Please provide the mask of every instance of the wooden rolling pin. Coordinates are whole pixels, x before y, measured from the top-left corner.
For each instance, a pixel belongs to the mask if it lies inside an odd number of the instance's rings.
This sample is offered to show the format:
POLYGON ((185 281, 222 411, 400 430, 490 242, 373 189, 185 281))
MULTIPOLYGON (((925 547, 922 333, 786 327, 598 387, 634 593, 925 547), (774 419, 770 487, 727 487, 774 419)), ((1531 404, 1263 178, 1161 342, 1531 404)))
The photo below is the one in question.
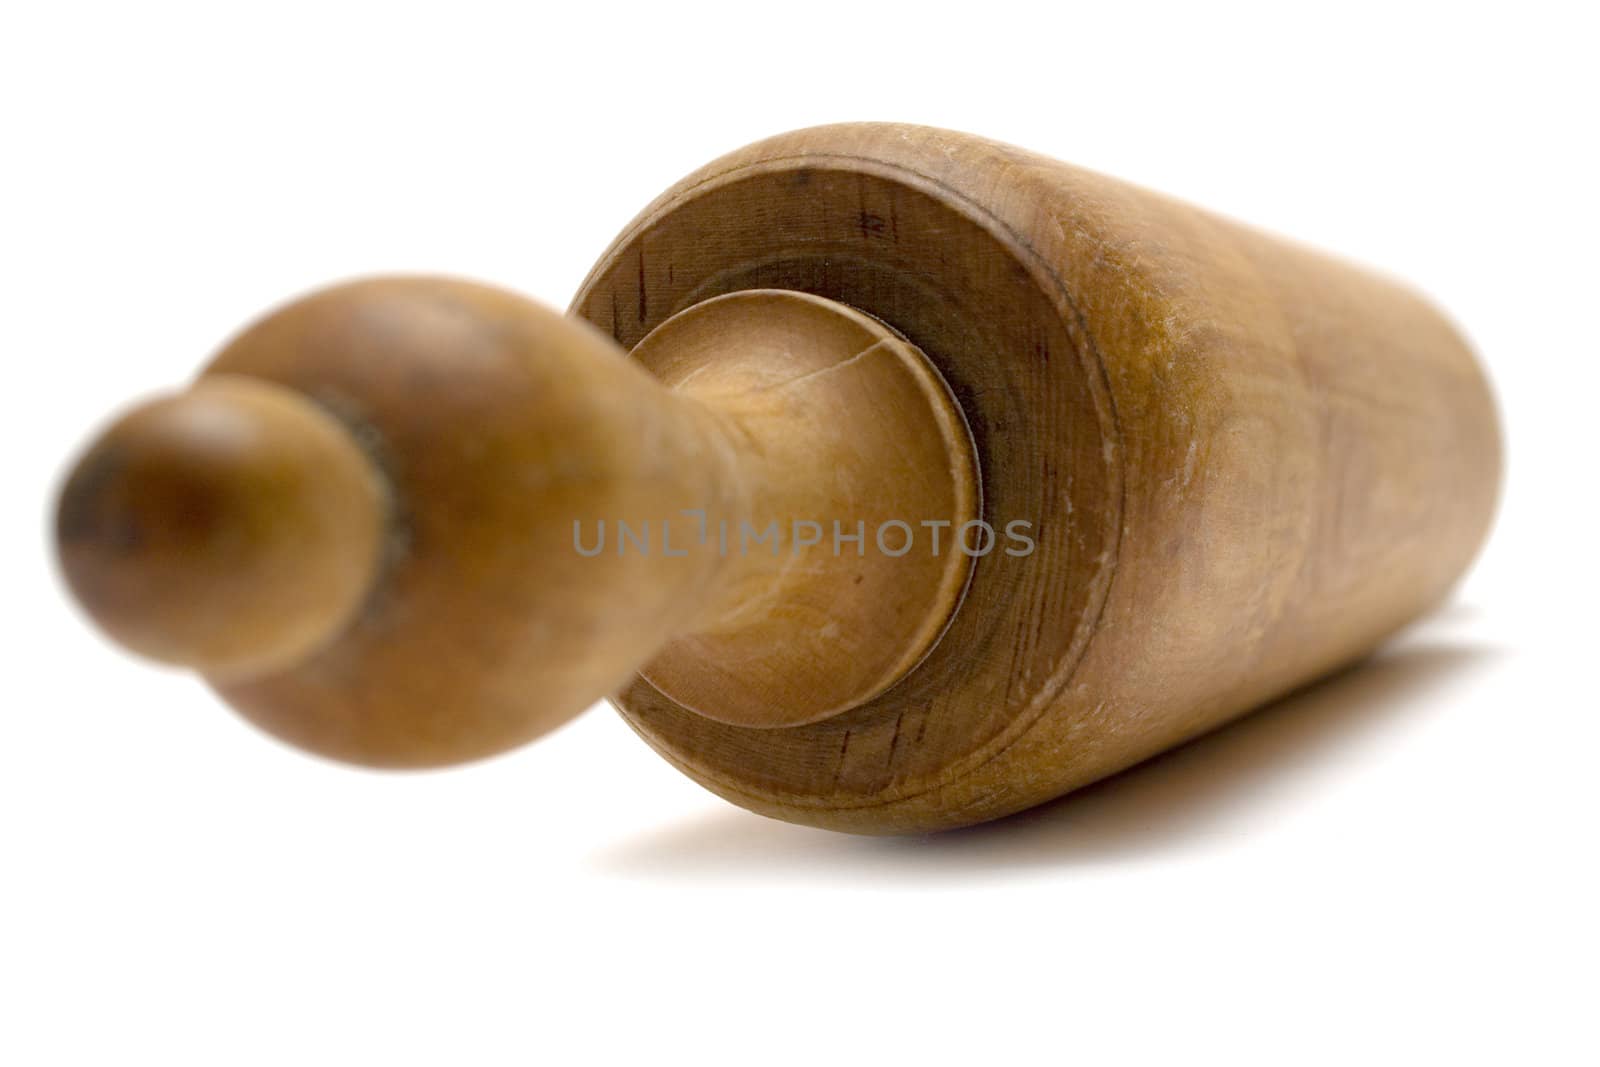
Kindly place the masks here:
POLYGON ((1486 537, 1500 482, 1500 439, 1489 385, 1466 345, 1439 313, 1403 286, 1148 191, 974 136, 901 125, 852 124, 792 132, 737 151, 679 182, 631 223, 588 275, 566 318, 504 291, 444 278, 384 278, 328 288, 273 312, 230 342, 187 390, 126 413, 76 463, 58 503, 59 552, 70 587, 98 624, 130 650, 200 670, 235 708, 274 735, 328 757, 408 768, 472 760, 530 741, 609 694, 633 728, 674 765, 728 800, 783 819, 863 833, 926 831, 977 823, 1053 798, 1175 745, 1357 658, 1442 599, 1486 537))

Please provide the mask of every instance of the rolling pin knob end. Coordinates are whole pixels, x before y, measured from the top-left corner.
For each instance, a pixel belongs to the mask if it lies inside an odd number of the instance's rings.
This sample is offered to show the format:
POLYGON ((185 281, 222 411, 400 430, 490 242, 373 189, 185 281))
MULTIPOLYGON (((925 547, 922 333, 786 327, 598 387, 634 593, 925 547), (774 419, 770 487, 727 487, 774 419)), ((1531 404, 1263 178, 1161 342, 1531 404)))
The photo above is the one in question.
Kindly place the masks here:
POLYGON ((289 389, 238 375, 204 377, 189 390, 142 403, 116 420, 76 463, 62 488, 55 520, 61 569, 76 598, 98 625, 122 645, 149 658, 227 678, 262 676, 305 659, 344 628, 358 611, 378 566, 384 525, 383 491, 378 473, 343 426, 303 396, 289 389))

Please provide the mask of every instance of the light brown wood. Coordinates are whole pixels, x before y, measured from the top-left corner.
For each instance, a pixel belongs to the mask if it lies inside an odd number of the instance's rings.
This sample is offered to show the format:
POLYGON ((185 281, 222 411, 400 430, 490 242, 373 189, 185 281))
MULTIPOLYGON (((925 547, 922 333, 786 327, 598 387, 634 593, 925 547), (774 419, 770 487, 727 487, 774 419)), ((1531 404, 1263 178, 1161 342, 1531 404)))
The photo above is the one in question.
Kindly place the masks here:
MULTIPOLYGON (((207 373, 261 378, 318 405, 362 451, 382 490, 385 549, 359 609, 305 657, 263 674, 216 679, 227 700, 277 735, 324 754, 379 765, 413 766, 477 758, 541 734, 611 689, 626 720, 675 766, 732 801, 780 818, 857 832, 927 831, 979 822, 1052 798, 1201 733, 1358 657, 1442 599, 1487 533, 1500 479, 1500 434, 1488 385, 1463 340, 1428 303, 1395 283, 1139 188, 969 135, 884 123, 803 130, 748 147, 686 178, 643 212, 596 264, 565 319, 499 290, 433 279, 389 279, 330 289, 272 314, 226 348, 207 373), (725 552, 716 537, 675 539, 669 552, 580 552, 573 536, 606 521, 682 532, 684 511, 703 513, 709 530, 865 523, 865 553, 725 552), (880 551, 877 527, 930 520, 991 530, 992 550, 956 556, 880 551)), ((133 609, 142 620, 186 610, 171 598, 133 609)))
POLYGON ((599 261, 571 307, 630 347, 667 316, 717 294, 760 286, 816 293, 884 319, 925 352, 959 399, 977 444, 985 519, 1033 521, 1037 550, 1023 559, 996 552, 977 560, 967 594, 939 645, 891 691, 844 714, 786 731, 740 729, 693 714, 641 677, 616 699, 624 716, 649 743, 689 775, 733 802, 785 819, 856 832, 924 831, 971 824, 1045 801, 1179 743, 1355 659, 1442 599, 1485 539, 1501 477, 1498 424, 1487 382, 1467 346, 1437 311, 1400 284, 1122 182, 966 134, 885 123, 800 130, 742 149, 686 178, 636 218, 599 261))
POLYGON ((275 735, 324 755, 377 766, 428 766, 487 756, 546 732, 615 690, 647 662, 662 685, 720 720, 767 728, 817 720, 881 694, 924 655, 949 619, 971 567, 961 554, 833 552, 833 521, 876 526, 885 516, 960 525, 976 511, 972 443, 953 400, 918 351, 881 323, 824 299, 792 292, 744 293, 702 305, 664 325, 641 350, 656 378, 586 325, 485 285, 396 277, 333 287, 287 305, 231 341, 191 391, 132 413, 92 450, 70 480, 61 508, 63 556, 80 598, 112 636, 147 654, 204 670, 231 704, 275 735), (218 422, 220 403, 235 422, 262 411, 273 419, 238 446, 239 429, 218 422), (189 513, 200 496, 220 519, 195 534, 189 513), (794 519, 828 530, 821 544, 795 544, 794 519), (130 510, 142 535, 138 552, 125 551, 130 510))
POLYGON ((972 558, 951 547, 954 532, 977 515, 976 477, 972 440, 951 395, 921 353, 880 322, 826 299, 794 291, 746 290, 698 303, 662 323, 634 348, 631 356, 681 397, 694 400, 722 421, 747 503, 739 521, 711 531, 733 572, 702 620, 652 658, 642 675, 681 705, 717 721, 760 728, 816 722, 879 696, 921 660, 942 632, 970 574, 972 558), (944 530, 942 546, 931 534, 944 530))
POLYGON ((181 394, 147 402, 117 421, 79 462, 63 491, 57 527, 64 573, 74 593, 100 625, 125 646, 146 656, 223 676, 264 673, 312 655, 350 621, 370 587, 379 558, 387 507, 377 474, 342 426, 293 392, 251 379, 218 375, 181 394))

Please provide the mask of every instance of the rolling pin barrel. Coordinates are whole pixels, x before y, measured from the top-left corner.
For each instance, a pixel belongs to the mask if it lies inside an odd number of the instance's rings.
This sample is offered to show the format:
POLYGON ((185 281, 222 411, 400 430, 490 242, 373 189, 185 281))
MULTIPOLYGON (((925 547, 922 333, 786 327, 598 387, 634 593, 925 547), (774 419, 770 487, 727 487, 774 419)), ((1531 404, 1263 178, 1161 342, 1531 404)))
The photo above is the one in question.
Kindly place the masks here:
POLYGON ((245 716, 288 742, 351 762, 400 767, 462 762, 530 741, 609 693, 631 726, 666 758, 717 793, 767 815, 861 833, 925 831, 976 823, 1050 799, 1194 736, 1358 657, 1445 597, 1486 536, 1501 477, 1499 431, 1489 387, 1470 350, 1434 308, 1398 284, 1138 188, 975 137, 916 127, 864 124, 804 130, 747 147, 689 176, 646 209, 600 258, 566 316, 480 284, 425 278, 376 279, 322 290, 270 314, 229 343, 188 391, 144 405, 109 427, 68 478, 57 514, 61 557, 71 588, 103 628, 134 651, 200 669, 245 716))

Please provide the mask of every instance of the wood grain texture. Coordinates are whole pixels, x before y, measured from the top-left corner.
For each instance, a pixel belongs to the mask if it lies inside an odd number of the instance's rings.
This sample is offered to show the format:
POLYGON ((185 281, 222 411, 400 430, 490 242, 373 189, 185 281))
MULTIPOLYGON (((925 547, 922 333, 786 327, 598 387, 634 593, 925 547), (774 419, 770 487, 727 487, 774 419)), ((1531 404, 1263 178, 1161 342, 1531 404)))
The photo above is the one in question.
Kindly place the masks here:
MULTIPOLYGON (((654 329, 631 353, 676 397, 691 403, 722 431, 739 491, 739 511, 697 532, 716 543, 726 574, 700 616, 652 657, 642 674, 677 703, 716 721, 763 728, 800 725, 827 718, 879 696, 923 658, 942 633, 969 580, 972 559, 949 545, 955 533, 977 515, 976 473, 971 436, 950 393, 922 354, 883 323, 832 301, 791 290, 752 289, 696 303, 654 329), (946 530, 941 547, 921 524, 932 520, 946 530)), ((691 521, 683 520, 680 541, 697 535, 691 521)))
POLYGON ((969 590, 943 639, 915 669, 882 696, 823 722, 772 731, 730 726, 690 712, 638 677, 616 700, 626 719, 666 758, 728 800, 789 820, 869 834, 942 829, 1000 816, 1055 797, 1196 735, 1356 658, 1440 600, 1477 552, 1491 520, 1501 470, 1498 425, 1487 383, 1462 339, 1433 307, 1400 285, 1165 197, 1013 148, 961 134, 908 126, 863 123, 796 132, 745 148, 689 176, 645 210, 598 262, 572 308, 630 348, 671 314, 716 295, 754 288, 792 289, 831 298, 892 324, 933 361, 960 402, 976 443, 986 521, 1030 520, 1039 547, 1024 559, 994 553, 976 561, 969 590))
POLYGON ((796 132, 746 148, 690 176, 641 214, 598 263, 566 318, 503 290, 439 278, 379 278, 318 291, 262 318, 227 345, 189 392, 120 421, 69 478, 60 513, 61 554, 77 593, 112 635, 149 654, 199 667, 243 715, 296 746, 362 764, 409 767, 469 761, 532 740, 611 691, 629 724, 676 766, 728 799, 779 818, 869 834, 936 830, 991 819, 1060 795, 1203 732, 1358 657, 1443 598, 1484 540, 1500 483, 1500 435, 1487 382, 1458 334, 1425 302, 1398 284, 1148 191, 989 141, 939 130, 869 123, 796 132), (1006 532, 1021 523, 1031 550, 955 554, 953 530, 972 519, 1006 532), (795 521, 869 528, 860 552, 798 551, 795 521), (874 534, 892 519, 918 533, 927 519, 946 523, 945 551, 886 552, 874 534), (775 551, 728 551, 722 533, 773 524, 775 551), (716 535, 666 539, 691 511, 716 535), (586 553, 579 532, 607 524, 612 544, 586 553))
POLYGON ((68 483, 60 511, 61 555, 79 598, 107 631, 137 651, 200 669, 244 716, 294 745, 348 762, 391 767, 434 766, 487 756, 533 739, 596 703, 645 665, 660 686, 713 719, 766 728, 816 721, 879 695, 921 659, 946 626, 972 568, 963 555, 913 549, 869 557, 864 541, 884 517, 933 518, 958 529, 977 510, 974 447, 954 399, 917 349, 877 319, 814 295, 752 289, 698 305, 660 325, 632 360, 599 331, 507 292, 460 280, 377 278, 316 291, 267 315, 230 341, 189 391, 135 410, 89 451, 68 483))

